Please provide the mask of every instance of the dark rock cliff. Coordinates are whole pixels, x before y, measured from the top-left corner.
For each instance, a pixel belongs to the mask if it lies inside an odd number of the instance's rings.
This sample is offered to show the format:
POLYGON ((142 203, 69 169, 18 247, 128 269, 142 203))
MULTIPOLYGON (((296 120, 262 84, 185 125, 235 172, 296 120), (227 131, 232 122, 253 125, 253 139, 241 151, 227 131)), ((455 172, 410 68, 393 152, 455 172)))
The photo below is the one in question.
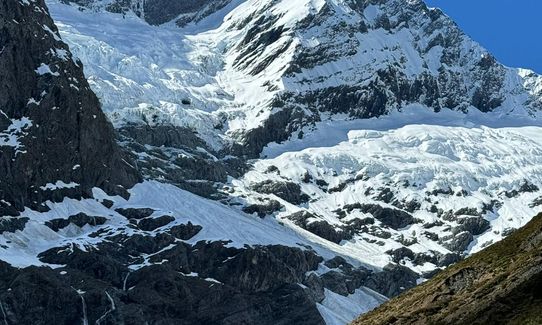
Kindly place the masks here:
POLYGON ((16 215, 25 207, 40 210, 48 209, 42 202, 61 200, 66 196, 78 198, 91 196, 92 187, 99 187, 111 194, 126 194, 126 189, 138 182, 140 178, 132 162, 120 150, 117 146, 113 129, 102 112, 97 98, 90 88, 83 74, 82 63, 73 59, 67 45, 62 42, 42 0, 7 0, 0 2, 0 215, 16 215))

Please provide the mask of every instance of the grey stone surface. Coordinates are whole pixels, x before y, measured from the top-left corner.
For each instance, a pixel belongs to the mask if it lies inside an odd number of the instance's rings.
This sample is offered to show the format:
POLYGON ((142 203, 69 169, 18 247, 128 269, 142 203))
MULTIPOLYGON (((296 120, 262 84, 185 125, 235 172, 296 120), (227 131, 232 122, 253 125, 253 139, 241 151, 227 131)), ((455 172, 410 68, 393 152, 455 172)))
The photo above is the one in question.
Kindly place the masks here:
POLYGON ((100 216, 89 216, 83 213, 80 213, 75 215, 70 216, 66 219, 53 219, 45 222, 45 224, 54 231, 58 231, 66 227, 71 223, 79 227, 82 227, 86 225, 95 226, 106 224, 107 218, 100 216))

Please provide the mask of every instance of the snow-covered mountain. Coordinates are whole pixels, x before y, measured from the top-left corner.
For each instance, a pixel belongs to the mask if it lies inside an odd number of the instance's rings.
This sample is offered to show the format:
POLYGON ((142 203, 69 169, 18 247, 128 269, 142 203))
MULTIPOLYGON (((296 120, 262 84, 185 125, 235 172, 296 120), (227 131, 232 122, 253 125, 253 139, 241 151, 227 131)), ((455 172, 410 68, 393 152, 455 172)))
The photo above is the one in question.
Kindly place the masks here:
MULTIPOLYGON (((159 26, 150 26, 137 17, 114 15, 88 10, 86 15, 78 15, 73 11, 59 10, 57 20, 63 26, 64 36, 81 59, 88 62, 87 72, 107 111, 116 111, 125 121, 127 111, 142 114, 150 121, 155 114, 167 120, 178 117, 182 126, 188 125, 203 133, 217 134, 217 128, 227 137, 243 145, 241 152, 254 156, 269 142, 286 140, 303 127, 328 118, 330 114, 336 119, 373 117, 398 110, 411 103, 420 103, 436 111, 447 108, 464 111, 471 110, 532 113, 540 108, 541 80, 533 72, 503 67, 484 49, 465 35, 450 19, 437 9, 429 9, 420 1, 234 1, 208 17, 179 29, 173 22, 159 26), (206 116, 207 127, 201 126, 202 116, 197 116, 193 122, 186 112, 206 116), (188 108, 180 104, 183 100, 191 103, 188 108)), ((160 5, 169 12, 168 1, 149 1, 160 5)))
MULTIPOLYGON (((11 217, 0 222, 0 249, 4 261, 22 269, 10 272, 22 278, 35 271, 30 265, 49 266, 39 276, 51 284, 28 305, 40 305, 39 299, 63 292, 56 302, 73 306, 71 314, 48 314, 46 322, 67 322, 83 317, 85 322, 134 323, 141 321, 171 323, 269 323, 344 324, 467 255, 505 237, 542 210, 542 78, 531 71, 505 67, 463 33, 446 15, 415 0, 236 0, 226 1, 45 0, 60 32, 49 26, 56 47, 65 50, 75 75, 83 72, 117 132, 121 146, 133 156, 123 161, 140 172, 146 181, 116 196, 99 182, 82 197, 56 195, 41 209, 20 203, 11 217), (83 63, 72 61, 70 52, 83 63)), ((10 323, 21 323, 41 313, 19 313, 29 307, 16 301, 34 283, 32 278, 21 282, 13 292, 0 293, 10 323)), ((64 171, 41 185, 44 191, 68 191, 72 180, 64 171)), ((35 6, 46 13, 42 0, 9 1, 15 7, 35 6)), ((26 129, 7 126, 0 134, 5 143, 26 129)), ((29 117, 19 107, 11 118, 29 117)), ((57 150, 50 155, 64 162, 67 158, 57 150)), ((98 151, 95 162, 102 161, 106 151, 98 151)), ((96 169, 99 181, 109 174, 96 169)), ((41 23, 31 27, 49 33, 41 23)), ((74 133, 62 140, 70 144, 74 133)))

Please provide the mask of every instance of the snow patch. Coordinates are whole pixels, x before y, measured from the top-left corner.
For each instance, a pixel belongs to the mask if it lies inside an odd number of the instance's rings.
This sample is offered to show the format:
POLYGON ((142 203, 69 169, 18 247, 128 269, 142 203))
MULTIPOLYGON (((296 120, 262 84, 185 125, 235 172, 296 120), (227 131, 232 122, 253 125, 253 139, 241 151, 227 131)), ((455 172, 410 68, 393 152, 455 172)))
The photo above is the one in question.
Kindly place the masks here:
POLYGON ((369 312, 381 304, 387 301, 387 298, 379 294, 368 288, 363 287, 356 290, 355 293, 345 297, 326 289, 324 290, 325 297, 323 301, 316 306, 327 325, 343 325, 351 323, 356 318, 360 315, 369 312))
POLYGON ((20 138, 27 135, 27 130, 32 126, 32 122, 28 117, 24 117, 20 119, 12 119, 11 123, 5 131, 0 132, 0 146, 6 146, 13 147, 17 153, 24 153, 23 146, 20 141, 20 138))
POLYGON ((45 191, 46 190, 55 190, 67 188, 75 188, 79 186, 80 185, 74 182, 66 183, 60 180, 55 183, 49 183, 44 186, 42 186, 39 188, 45 191))
POLYGON ((44 75, 49 74, 54 76, 58 76, 61 75, 57 72, 52 72, 50 66, 44 63, 40 63, 42 64, 34 71, 39 75, 44 75))

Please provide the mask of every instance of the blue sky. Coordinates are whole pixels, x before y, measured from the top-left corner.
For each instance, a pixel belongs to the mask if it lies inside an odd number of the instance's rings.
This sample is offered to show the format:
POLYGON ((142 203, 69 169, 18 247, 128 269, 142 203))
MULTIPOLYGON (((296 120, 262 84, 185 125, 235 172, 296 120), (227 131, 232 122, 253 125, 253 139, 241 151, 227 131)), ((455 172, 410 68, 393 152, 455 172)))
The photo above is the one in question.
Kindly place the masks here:
POLYGON ((424 0, 430 7, 439 7, 455 21, 466 33, 496 56, 500 62, 508 66, 528 68, 542 74, 542 0, 424 0))

